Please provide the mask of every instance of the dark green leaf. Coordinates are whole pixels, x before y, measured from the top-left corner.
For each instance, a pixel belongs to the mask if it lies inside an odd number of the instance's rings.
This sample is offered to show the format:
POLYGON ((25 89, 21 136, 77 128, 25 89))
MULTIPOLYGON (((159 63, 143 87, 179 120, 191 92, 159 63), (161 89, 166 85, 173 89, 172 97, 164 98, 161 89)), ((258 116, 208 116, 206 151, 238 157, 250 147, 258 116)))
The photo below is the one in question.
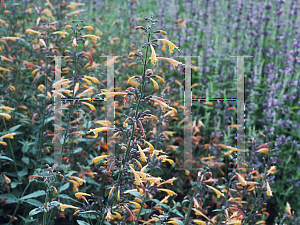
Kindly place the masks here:
POLYGON ((10 158, 5 156, 0 156, 0 160, 8 160, 13 162, 14 161, 10 158))
POLYGON ((81 220, 77 220, 77 223, 80 225, 90 225, 90 224, 86 222, 81 220))
POLYGON ((29 217, 31 217, 43 211, 41 208, 36 208, 32 210, 29 212, 29 217))
POLYGON ((28 195, 24 196, 21 198, 19 199, 22 200, 38 197, 46 194, 47 193, 43 190, 39 190, 39 191, 34 192, 28 195))
POLYGON ((26 200, 25 201, 25 202, 30 204, 36 207, 42 207, 43 205, 44 204, 39 201, 34 199, 28 199, 26 200))
POLYGON ((70 184, 68 183, 66 183, 59 188, 59 193, 61 193, 63 191, 67 190, 69 188, 70 184))

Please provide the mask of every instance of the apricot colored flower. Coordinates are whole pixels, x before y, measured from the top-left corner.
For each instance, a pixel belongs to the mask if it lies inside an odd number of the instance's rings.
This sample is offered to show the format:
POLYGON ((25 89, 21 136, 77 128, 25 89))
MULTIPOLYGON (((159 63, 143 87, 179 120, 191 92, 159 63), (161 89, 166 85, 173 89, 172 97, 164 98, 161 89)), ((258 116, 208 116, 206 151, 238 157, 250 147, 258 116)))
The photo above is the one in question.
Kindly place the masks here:
POLYGON ((169 58, 161 57, 157 57, 157 59, 166 61, 173 65, 174 70, 179 64, 183 64, 182 63, 173 59, 169 58))
POLYGON ((69 176, 67 177, 71 178, 75 180, 81 185, 84 183, 85 183, 87 182, 83 179, 75 176, 69 176))
POLYGON ((96 163, 100 160, 104 158, 106 158, 110 156, 108 155, 103 155, 95 157, 92 161, 94 163, 96 163))
POLYGON ((67 17, 72 17, 72 15, 80 15, 81 12, 85 10, 77 10, 72 12, 71 12, 65 15, 69 16, 67 17))
POLYGON ((81 6, 85 6, 85 3, 69 2, 71 3, 65 7, 70 8, 74 10, 76 8, 74 7, 81 6))
POLYGON ((179 51, 180 51, 178 47, 170 41, 166 39, 159 39, 157 40, 162 41, 168 44, 170 54, 171 53, 173 53, 173 49, 175 48, 179 51))
POLYGON ((259 150, 255 152, 257 152, 267 154, 269 150, 268 148, 262 148, 259 150))
POLYGON ((94 31, 94 28, 91 26, 85 26, 82 28, 89 29, 90 31, 94 31))
POLYGON ((93 111, 97 110, 95 108, 92 104, 86 102, 82 102, 82 104, 84 104, 88 106, 92 111, 93 111))
POLYGON ((28 29, 27 28, 26 33, 30 33, 39 34, 37 35, 41 36, 41 33, 39 31, 31 30, 33 29, 28 29))
POLYGON ((168 189, 159 188, 161 189, 159 189, 157 190, 163 191, 167 193, 168 193, 168 195, 172 196, 177 194, 173 191, 168 189))
POLYGON ((60 203, 60 207, 61 211, 63 211, 68 208, 75 209, 79 208, 71 205, 69 205, 60 203))
POLYGON ((266 190, 267 196, 273 196, 272 193, 271 189, 268 182, 267 183, 267 192, 266 190))
POLYGON ((158 61, 156 53, 152 45, 150 43, 151 50, 152 54, 151 52, 151 57, 148 59, 151 59, 151 63, 154 64, 158 61))
POLYGON ((159 88, 158 84, 154 79, 150 78, 150 79, 153 83, 155 89, 158 90, 159 88))
POLYGON ((108 128, 106 127, 102 127, 100 128, 92 129, 86 133, 88 133, 92 132, 96 135, 92 137, 96 138, 98 137, 98 133, 103 131, 107 131, 108 128))
POLYGON ((276 166, 271 166, 271 168, 267 171, 267 175, 271 174, 269 173, 274 174, 276 170, 276 166))
POLYGON ((95 44, 97 42, 98 36, 92 35, 85 35, 81 37, 87 38, 91 38, 95 44))
POLYGON ((0 137, 0 139, 8 138, 12 139, 15 137, 13 136, 17 134, 15 133, 10 133, 8 134, 7 134, 3 136, 0 137))
POLYGON ((57 31, 51 34, 60 34, 61 36, 61 37, 65 38, 67 34, 70 34, 68 32, 62 31, 57 31))
POLYGON ((237 175, 240 182, 242 186, 248 185, 247 184, 247 183, 243 177, 241 177, 243 176, 237 173, 236 175, 237 175))
POLYGON ((82 196, 91 196, 91 195, 86 193, 80 192, 79 192, 75 194, 75 197, 79 197, 78 198, 82 196))
POLYGON ((19 37, 2 37, 0 40, 2 41, 9 40, 14 41, 14 42, 19 39, 21 38, 19 37))
POLYGON ((15 109, 7 106, 0 106, 0 109, 4 109, 5 110, 9 113, 13 110, 15 109))
POLYGON ((291 208, 289 203, 287 201, 287 205, 285 209, 288 211, 289 215, 291 215, 291 208))
POLYGON ((77 38, 73 38, 73 42, 72 46, 75 48, 77 46, 78 46, 76 39, 77 38))
POLYGON ((221 196, 225 197, 223 193, 220 192, 220 191, 213 187, 208 185, 205 185, 214 191, 217 195, 217 198, 221 198, 219 197, 221 196))
POLYGON ((8 177, 3 173, 2 172, 3 177, 4 175, 5 181, 7 184, 11 183, 11 181, 9 177, 8 177))
POLYGON ((140 157, 143 162, 146 162, 147 160, 147 158, 141 147, 137 144, 139 153, 140 153, 140 157))
POLYGON ((2 116, 6 118, 7 120, 11 119, 11 116, 9 114, 5 113, 0 113, 0 116, 2 116))

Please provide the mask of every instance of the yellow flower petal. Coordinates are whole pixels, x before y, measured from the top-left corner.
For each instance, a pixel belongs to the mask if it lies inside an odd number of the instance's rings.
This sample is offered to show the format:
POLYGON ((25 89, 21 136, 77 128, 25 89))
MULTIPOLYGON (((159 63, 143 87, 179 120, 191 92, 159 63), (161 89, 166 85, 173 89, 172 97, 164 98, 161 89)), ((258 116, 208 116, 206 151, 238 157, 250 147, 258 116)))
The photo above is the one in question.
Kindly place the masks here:
POLYGON ((95 83, 98 84, 100 83, 98 79, 94 77, 84 75, 86 76, 83 77, 91 80, 95 83))
POLYGON ((87 38, 91 38, 95 44, 97 42, 98 36, 92 35, 85 35, 81 37, 87 38))
POLYGON ((159 88, 158 84, 154 79, 150 78, 150 79, 153 83, 155 89, 158 90, 159 88))
POLYGON ((141 157, 140 157, 143 162, 146 162, 147 160, 147 156, 146 158, 145 154, 140 146, 137 144, 139 152, 141 157))
POLYGON ((87 196, 91 196, 91 195, 86 193, 80 192, 79 192, 75 194, 75 197, 87 196))
POLYGON ((85 26, 82 28, 89 29, 90 31, 94 31, 94 28, 91 26, 85 26))
POLYGON ((177 194, 173 191, 168 189, 159 188, 161 189, 159 189, 157 190, 163 191, 167 193, 168 193, 168 195, 172 196, 177 194))
POLYGON ((51 34, 60 34, 61 36, 61 37, 65 38, 67 34, 70 34, 68 32, 64 31, 57 31, 51 34))
POLYGON ((180 51, 178 47, 174 44, 168 40, 166 39, 159 39, 157 40, 162 41, 168 44, 170 54, 171 53, 173 53, 173 49, 175 48, 179 51, 180 51))
POLYGON ((154 151, 154 148, 152 144, 147 141, 144 142, 149 146, 150 150, 150 151, 154 151))
POLYGON ((39 31, 31 30, 33 29, 28 29, 27 28, 26 33, 30 33, 39 34, 37 35, 41 36, 41 33, 39 31))
POLYGON ((0 106, 0 109, 4 109, 5 110, 9 113, 13 110, 14 110, 16 109, 6 106, 0 106))
POLYGON ((71 205, 69 205, 60 203, 60 207, 61 211, 63 211, 67 208, 75 209, 79 208, 71 205))
POLYGON ((213 187, 212 187, 208 185, 205 185, 214 191, 217 195, 217 198, 221 198, 219 197, 221 196, 225 197, 223 193, 222 193, 218 190, 213 187))
POLYGON ((17 134, 15 133, 10 133, 8 134, 7 134, 3 136, 0 137, 0 139, 8 138, 12 139, 15 137, 13 136, 17 134))
POLYGON ((5 113, 0 113, 0 116, 2 116, 6 118, 7 120, 11 119, 11 116, 9 114, 5 113))
POLYGON ((82 104, 84 104, 88 106, 89 106, 89 108, 93 111, 95 111, 96 110, 94 106, 91 104, 86 102, 82 102, 82 104))
POLYGON ((96 157, 91 161, 94 163, 96 163, 100 160, 104 158, 107 158, 109 156, 107 155, 103 155, 96 157))
POLYGON ((151 51, 152 51, 151 56, 149 59, 151 59, 151 63, 154 64, 158 61, 156 53, 152 45, 150 43, 151 51))

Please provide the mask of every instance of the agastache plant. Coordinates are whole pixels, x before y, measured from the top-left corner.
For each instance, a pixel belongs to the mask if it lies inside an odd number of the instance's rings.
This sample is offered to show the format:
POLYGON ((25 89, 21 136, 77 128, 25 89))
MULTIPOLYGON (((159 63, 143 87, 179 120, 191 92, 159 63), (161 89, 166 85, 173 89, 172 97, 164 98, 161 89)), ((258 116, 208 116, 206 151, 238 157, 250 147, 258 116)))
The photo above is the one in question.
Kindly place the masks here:
MULTIPOLYGON (((97 218, 102 216, 100 224, 114 220, 128 220, 135 224, 139 224, 139 221, 149 223, 153 221, 166 220, 169 216, 159 217, 147 213, 147 221, 142 220, 143 210, 147 199, 152 199, 154 194, 158 191, 173 196, 177 193, 163 187, 164 184, 173 184, 175 177, 164 182, 161 177, 156 177, 151 175, 155 166, 159 163, 167 162, 171 164, 175 163, 165 153, 162 149, 156 150, 157 146, 158 138, 163 138, 163 135, 157 136, 156 141, 153 147, 153 141, 147 139, 147 134, 143 124, 152 120, 161 123, 157 117, 151 113, 150 109, 139 111, 150 103, 158 106, 160 111, 169 115, 174 115, 178 111, 166 103, 167 101, 160 97, 149 94, 145 92, 145 87, 149 84, 153 85, 154 89, 158 91, 159 87, 157 82, 164 83, 163 78, 157 75, 154 75, 153 70, 149 67, 149 63, 155 64, 158 60, 154 48, 158 46, 155 42, 160 41, 166 42, 169 46, 170 53, 174 48, 179 49, 173 43, 165 39, 153 39, 153 35, 159 33, 166 36, 166 32, 162 30, 154 30, 155 21, 152 14, 151 18, 145 18, 146 21, 150 21, 150 25, 146 28, 142 26, 135 27, 136 30, 142 30, 147 37, 147 41, 143 46, 145 49, 145 55, 141 52, 137 53, 130 53, 128 57, 139 57, 143 66, 143 73, 140 77, 136 75, 129 78, 127 83, 131 84, 135 78, 140 83, 139 88, 128 87, 125 92, 110 92, 107 90, 102 90, 102 94, 106 95, 107 98, 118 94, 129 98, 130 103, 135 107, 123 122, 123 126, 115 129, 114 139, 119 136, 125 142, 119 145, 124 152, 123 156, 105 155, 101 155, 94 158, 92 162, 97 163, 104 159, 112 159, 111 163, 104 162, 108 170, 107 174, 114 179, 106 190, 107 200, 93 194, 81 193, 80 195, 87 199, 86 201, 89 212, 94 212, 97 218), (133 195, 138 197, 131 201, 129 193, 133 193, 133 195), (171 111, 166 112, 167 108, 171 111)), ((99 132, 107 131, 107 126, 92 129, 88 132, 93 132, 97 138, 99 132)), ((87 210, 79 209, 74 213, 79 216, 87 210)))

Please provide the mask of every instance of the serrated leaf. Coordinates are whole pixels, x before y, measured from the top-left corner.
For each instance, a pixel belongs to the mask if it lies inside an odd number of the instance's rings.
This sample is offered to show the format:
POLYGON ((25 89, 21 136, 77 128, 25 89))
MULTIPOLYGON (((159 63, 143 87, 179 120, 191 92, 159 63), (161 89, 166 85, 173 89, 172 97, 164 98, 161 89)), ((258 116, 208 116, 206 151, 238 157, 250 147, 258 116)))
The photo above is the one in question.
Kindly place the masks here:
POLYGON ((38 197, 46 194, 47 193, 43 190, 39 190, 39 191, 34 192, 28 195, 24 196, 21 198, 19 199, 22 200, 38 197))

